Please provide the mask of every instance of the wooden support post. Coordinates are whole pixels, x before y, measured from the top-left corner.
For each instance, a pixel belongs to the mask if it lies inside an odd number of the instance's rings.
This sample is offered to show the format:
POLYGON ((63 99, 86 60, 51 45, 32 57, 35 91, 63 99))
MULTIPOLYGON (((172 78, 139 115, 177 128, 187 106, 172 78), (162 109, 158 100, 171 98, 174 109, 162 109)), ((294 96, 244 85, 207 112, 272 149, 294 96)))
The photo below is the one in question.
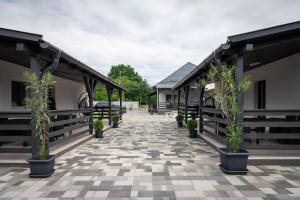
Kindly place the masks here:
POLYGON ((159 89, 157 89, 157 113, 159 110, 159 89))
POLYGON ((106 85, 106 89, 108 98, 109 114, 108 118, 109 120, 109 125, 113 124, 112 123, 112 99, 113 87, 109 85, 106 85))
MULTIPOLYGON (((243 120, 244 100, 244 96, 243 92, 239 92, 237 95, 238 112, 237 121, 238 126, 241 128, 242 132, 243 132, 243 120)), ((242 80, 243 76, 243 69, 244 71, 243 62, 243 56, 238 56, 236 60, 236 66, 235 77, 235 81, 238 82, 242 80)))
POLYGON ((200 93, 199 98, 199 133, 203 133, 203 110, 202 112, 203 104, 203 99, 204 95, 205 87, 201 87, 200 89, 199 87, 199 95, 200 93))
POLYGON ((178 114, 180 114, 180 103, 181 95, 181 91, 179 88, 178 93, 178 97, 176 98, 178 98, 177 102, 177 106, 178 114))
POLYGON ((118 92, 119 92, 119 101, 120 111, 119 109, 120 116, 121 121, 122 119, 123 110, 122 107, 122 91, 120 88, 118 92))
MULTIPOLYGON (((38 138, 36 128, 36 117, 34 112, 32 110, 31 113, 31 125, 32 143, 32 150, 31 148, 32 157, 36 157, 38 153, 38 138)), ((31 72, 36 74, 39 78, 41 74, 41 72, 40 67, 38 63, 37 57, 33 56, 31 56, 30 59, 30 66, 31 72)), ((34 91, 32 89, 29 94, 32 97, 34 95, 34 91)))
POLYGON ((188 104, 189 90, 189 85, 184 88, 185 94, 185 124, 187 124, 188 118, 188 104))
POLYGON ((148 113, 150 113, 151 105, 150 98, 149 94, 147 97, 148 105, 148 113))
POLYGON ((95 87, 97 83, 95 79, 94 81, 91 77, 83 77, 85 86, 86 88, 86 90, 88 94, 89 102, 90 114, 90 118, 89 133, 92 134, 93 134, 93 95, 95 88, 93 87, 95 87))

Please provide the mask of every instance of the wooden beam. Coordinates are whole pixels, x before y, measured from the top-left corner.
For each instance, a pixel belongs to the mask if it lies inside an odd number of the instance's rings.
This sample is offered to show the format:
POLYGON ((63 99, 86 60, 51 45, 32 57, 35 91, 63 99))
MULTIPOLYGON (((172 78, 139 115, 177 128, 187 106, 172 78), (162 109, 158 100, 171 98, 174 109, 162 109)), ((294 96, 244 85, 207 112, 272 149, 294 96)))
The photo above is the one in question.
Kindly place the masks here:
POLYGON ((178 115, 180 113, 179 108, 180 110, 179 105, 180 107, 180 101, 181 97, 180 99, 181 95, 181 89, 178 90, 178 96, 177 105, 178 115))
POLYGON ((108 98, 109 112, 109 125, 113 124, 112 123, 112 96, 113 90, 114 88, 110 85, 106 85, 106 89, 108 98))
MULTIPOLYGON (((243 131, 243 119, 244 101, 244 96, 243 92, 239 92, 237 95, 237 99, 238 109, 237 123, 240 129, 243 131)), ((244 64, 243 60, 243 56, 238 56, 236 60, 236 64, 235 77, 234 76, 235 80, 236 83, 242 80, 243 78, 244 64)))
POLYGON ((199 133, 203 133, 203 110, 202 112, 203 104, 203 99, 205 88, 206 87, 203 87, 199 88, 199 133))
POLYGON ((188 105, 189 91, 190 88, 188 84, 184 89, 185 93, 185 124, 187 124, 188 116, 188 105))
POLYGON ((88 94, 89 102, 90 114, 90 118, 89 133, 92 134, 93 134, 93 87, 92 89, 93 85, 92 82, 90 78, 91 77, 88 77, 84 76, 83 78, 86 90, 88 94))
POLYGON ((119 98, 119 102, 120 106, 119 104, 120 108, 119 109, 121 110, 119 111, 120 113, 120 119, 122 120, 123 109, 122 108, 122 90, 120 89, 118 90, 119 98))

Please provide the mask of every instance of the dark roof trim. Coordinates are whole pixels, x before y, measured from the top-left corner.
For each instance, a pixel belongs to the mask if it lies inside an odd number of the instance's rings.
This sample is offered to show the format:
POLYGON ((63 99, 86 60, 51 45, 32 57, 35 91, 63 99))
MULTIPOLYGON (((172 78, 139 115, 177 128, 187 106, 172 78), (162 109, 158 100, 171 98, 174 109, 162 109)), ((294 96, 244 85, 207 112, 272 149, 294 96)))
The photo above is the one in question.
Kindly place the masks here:
POLYGON ((42 39, 43 36, 38 34, 36 34, 25 32, 13 30, 2 28, 0 28, 0 35, 5 37, 12 38, 16 38, 18 39, 31 41, 38 42, 42 39))
MULTIPOLYGON (((245 43, 250 40, 253 40, 259 38, 264 38, 264 37, 277 35, 284 34, 297 31, 299 32, 300 30, 300 21, 290 23, 264 29, 254 31, 236 35, 230 36, 227 37, 227 39, 226 43, 221 45, 199 64, 197 68, 195 69, 182 80, 173 87, 173 90, 177 90, 183 87, 187 84, 188 84, 191 79, 196 78, 198 73, 202 70, 208 66, 208 64, 215 60, 216 56, 220 54, 220 53, 230 49, 231 45, 233 45, 236 43, 245 43)), ((234 51, 238 51, 241 49, 237 49, 234 51)))
POLYGON ((295 30, 300 29, 300 21, 299 21, 291 23, 267 28, 249 32, 240 34, 234 35, 228 37, 228 41, 230 44, 230 42, 234 43, 252 39, 264 37, 276 34, 284 33, 295 30))
MULTIPOLYGON (((48 42, 43 40, 43 36, 38 34, 29 33, 20 31, 12 30, 8 29, 0 28, 0 36, 15 39, 25 40, 26 41, 40 43, 46 43, 49 45, 47 49, 53 52, 59 51, 61 50, 57 47, 48 42)), ((65 60, 92 75, 98 78, 99 80, 111 85, 117 88, 125 91, 125 89, 108 78, 80 61, 66 53, 67 52, 62 51, 61 58, 65 60)))

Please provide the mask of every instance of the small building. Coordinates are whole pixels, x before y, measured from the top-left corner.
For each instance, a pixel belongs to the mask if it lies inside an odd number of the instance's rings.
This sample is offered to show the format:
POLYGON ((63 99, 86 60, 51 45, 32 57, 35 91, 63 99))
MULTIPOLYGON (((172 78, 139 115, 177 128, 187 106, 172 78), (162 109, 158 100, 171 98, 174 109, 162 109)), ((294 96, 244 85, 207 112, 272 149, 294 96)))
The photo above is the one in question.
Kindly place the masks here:
MULTIPOLYGON (((300 95, 299 91, 300 81, 300 22, 296 22, 227 37, 227 41, 221 45, 214 51, 188 75, 175 85, 173 89, 178 91, 182 90, 187 91, 194 86, 197 81, 205 77, 212 64, 215 65, 236 65, 235 80, 240 80, 244 75, 249 77, 252 82, 251 89, 244 94, 239 94, 238 99, 240 113, 238 119, 242 127, 243 147, 249 150, 268 149, 288 149, 286 150, 300 149, 300 95)), ((227 133, 226 120, 221 111, 219 106, 210 101, 208 106, 207 100, 204 96, 205 89, 200 87, 199 91, 200 95, 199 108, 200 113, 199 120, 199 129, 200 135, 209 137, 224 144, 227 133)), ((219 82, 215 82, 216 89, 220 89, 219 82)), ((184 94, 188 95, 188 91, 184 94)))
MULTIPOLYGON (((183 102, 183 97, 182 95, 178 96, 178 94, 173 92, 172 88, 188 74, 194 69, 196 68, 196 65, 192 64, 193 63, 188 62, 164 79, 158 83, 153 87, 154 91, 150 94, 155 95, 156 95, 157 99, 157 103, 156 108, 158 112, 164 112, 170 110, 177 109, 178 101, 182 98, 181 102, 182 100, 183 102)), ((197 92, 191 92, 191 94, 190 99, 194 98, 194 103, 197 103, 197 92)))
MULTIPOLYGON (((50 143, 50 147, 68 139, 76 140, 83 134, 93 133, 93 105, 92 98, 94 90, 97 84, 101 84, 106 86, 109 98, 113 90, 117 90, 120 95, 120 103, 122 103, 121 94, 124 89, 103 75, 43 39, 42 35, 35 34, 0 28, 0 33, 0 132, 0 153, 36 153, 36 138, 34 120, 34 113, 26 106, 24 101, 25 97, 30 96, 30 91, 26 90, 23 75, 25 71, 30 71, 40 76, 46 72, 52 73, 56 82, 54 86, 49 89, 49 110, 51 117, 51 124, 48 128, 48 135, 50 143)), ((112 112, 110 99, 107 110, 110 124, 112 112)))

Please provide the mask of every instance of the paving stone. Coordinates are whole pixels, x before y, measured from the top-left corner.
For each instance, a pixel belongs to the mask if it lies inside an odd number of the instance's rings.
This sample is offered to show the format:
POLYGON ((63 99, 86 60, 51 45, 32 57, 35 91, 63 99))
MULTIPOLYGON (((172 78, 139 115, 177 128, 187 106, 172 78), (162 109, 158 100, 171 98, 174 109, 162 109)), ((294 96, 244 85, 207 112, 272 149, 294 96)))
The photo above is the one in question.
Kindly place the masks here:
POLYGON ((0 200, 5 199, 27 200, 32 199, 62 200, 73 199, 77 200, 122 199, 160 200, 175 199, 181 200, 206 199, 235 200, 246 199, 250 200, 261 199, 300 199, 300 168, 289 166, 248 166, 249 174, 242 176, 227 176, 218 168, 219 158, 218 153, 199 138, 193 139, 189 138, 187 130, 183 128, 178 128, 173 115, 151 115, 138 111, 131 111, 124 115, 124 121, 118 129, 111 129, 104 133, 104 139, 93 139, 56 159, 56 171, 55 175, 46 179, 29 179, 28 174, 28 169, 15 167, 0 168, 0 200))

